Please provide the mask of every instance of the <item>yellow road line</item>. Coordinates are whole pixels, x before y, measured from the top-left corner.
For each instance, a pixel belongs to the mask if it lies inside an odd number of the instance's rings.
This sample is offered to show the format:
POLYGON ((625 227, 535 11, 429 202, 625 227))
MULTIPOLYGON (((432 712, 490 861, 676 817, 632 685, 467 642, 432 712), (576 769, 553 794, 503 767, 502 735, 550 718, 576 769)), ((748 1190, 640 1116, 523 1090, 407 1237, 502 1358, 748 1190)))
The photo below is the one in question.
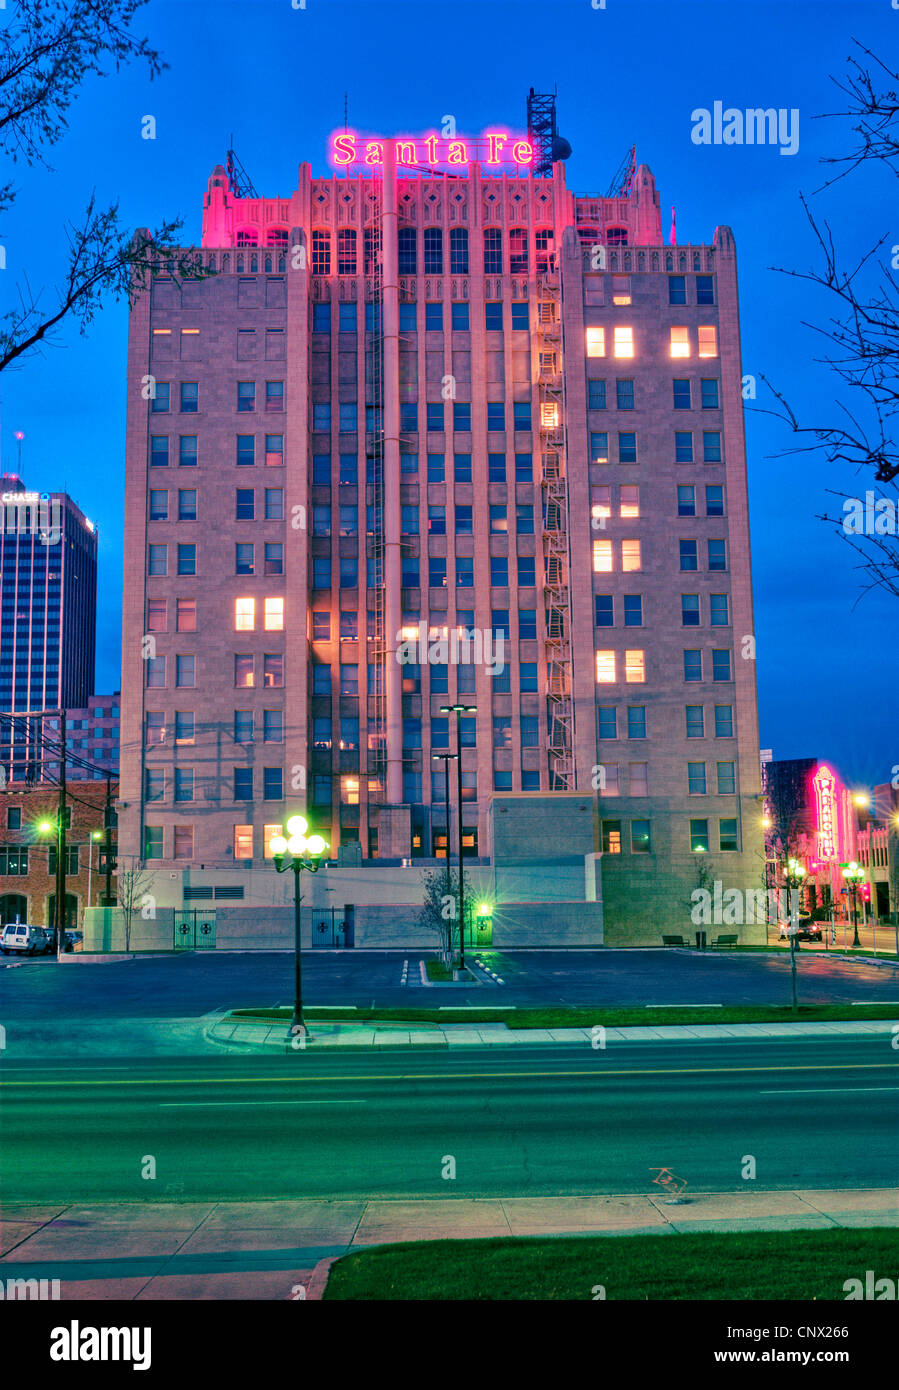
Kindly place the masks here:
POLYGON ((757 1066, 705 1068, 631 1069, 603 1069, 599 1068, 521 1072, 513 1071, 465 1073, 451 1072, 377 1074, 266 1076, 203 1077, 185 1078, 142 1078, 115 1080, 0 1081, 0 1088, 80 1086, 202 1085, 215 1084, 293 1084, 314 1081, 325 1081, 361 1083, 368 1081, 516 1079, 534 1079, 589 1076, 596 1077, 621 1076, 727 1075, 745 1073, 800 1071, 804 1072, 885 1069, 897 1069, 899 1062, 847 1064, 802 1064, 782 1066, 757 1066))

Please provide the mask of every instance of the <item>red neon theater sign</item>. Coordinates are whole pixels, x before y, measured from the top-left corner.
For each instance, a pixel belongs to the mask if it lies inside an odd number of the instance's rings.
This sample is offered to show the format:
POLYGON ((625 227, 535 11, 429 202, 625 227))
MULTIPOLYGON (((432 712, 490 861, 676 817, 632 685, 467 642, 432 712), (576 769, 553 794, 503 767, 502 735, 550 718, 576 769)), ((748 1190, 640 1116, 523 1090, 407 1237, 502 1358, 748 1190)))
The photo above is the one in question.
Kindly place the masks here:
MULTIPOLYGON (((427 135, 395 137, 397 164, 399 168, 426 171, 442 170, 459 172, 473 161, 478 161, 492 170, 502 168, 528 169, 534 161, 534 147, 527 138, 506 131, 493 129, 478 137, 427 135)), ((332 168, 369 167, 383 165, 385 138, 344 131, 334 131, 329 138, 328 161, 332 168)))
POLYGON ((837 856, 835 811, 836 805, 835 789, 836 780, 832 772, 825 766, 821 766, 813 778, 816 802, 816 816, 819 853, 822 861, 833 860, 837 856))

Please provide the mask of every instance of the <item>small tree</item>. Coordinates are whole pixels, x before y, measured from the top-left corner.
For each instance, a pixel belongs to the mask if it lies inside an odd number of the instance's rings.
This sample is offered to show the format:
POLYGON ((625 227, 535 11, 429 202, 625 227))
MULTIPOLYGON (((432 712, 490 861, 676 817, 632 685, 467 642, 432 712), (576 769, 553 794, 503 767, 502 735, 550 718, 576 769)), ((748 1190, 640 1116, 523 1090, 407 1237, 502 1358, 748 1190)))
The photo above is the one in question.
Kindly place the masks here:
POLYGON ((427 931, 437 933, 440 952, 445 963, 448 967, 452 964, 456 949, 458 914, 458 875, 448 870, 427 870, 422 876, 424 902, 418 923, 427 931))
POLYGON ((141 906, 151 879, 149 872, 136 864, 128 868, 120 866, 118 872, 118 901, 123 914, 124 934, 124 950, 129 952, 130 948, 133 920, 135 913, 141 906))

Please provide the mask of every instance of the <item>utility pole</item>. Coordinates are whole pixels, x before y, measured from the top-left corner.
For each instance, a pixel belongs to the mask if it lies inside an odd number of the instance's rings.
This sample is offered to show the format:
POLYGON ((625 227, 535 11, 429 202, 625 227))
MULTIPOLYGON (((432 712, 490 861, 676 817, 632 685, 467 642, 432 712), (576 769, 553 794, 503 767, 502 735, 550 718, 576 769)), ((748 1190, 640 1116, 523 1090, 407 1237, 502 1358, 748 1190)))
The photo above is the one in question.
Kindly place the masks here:
POLYGON ((111 834, 112 828, 111 773, 107 773, 106 780, 106 797, 104 815, 106 865, 105 876, 105 899, 104 906, 109 906, 112 897, 111 886, 112 864, 111 834))
POLYGON ((66 837, 67 826, 66 783, 66 714, 64 708, 60 713, 60 776, 57 824, 56 910, 55 919, 57 955, 62 955, 65 944, 66 854, 67 854, 66 837))

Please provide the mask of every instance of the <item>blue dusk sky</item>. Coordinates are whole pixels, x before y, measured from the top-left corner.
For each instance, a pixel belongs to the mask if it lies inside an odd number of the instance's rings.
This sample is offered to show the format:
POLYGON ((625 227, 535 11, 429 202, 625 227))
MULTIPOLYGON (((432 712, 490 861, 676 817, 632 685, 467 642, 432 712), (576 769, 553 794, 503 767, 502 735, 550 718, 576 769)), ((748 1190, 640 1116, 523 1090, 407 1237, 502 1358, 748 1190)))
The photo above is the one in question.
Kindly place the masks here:
MULTIPOLYGON (((289 195, 301 160, 324 174, 327 135, 342 124, 345 90, 351 127, 397 134, 432 129, 451 113, 461 133, 478 133, 495 123, 524 130, 526 91, 558 89, 558 125, 573 147, 566 178, 575 191, 605 193, 632 143, 657 178, 666 239, 674 205, 679 242, 710 242, 717 224, 732 227, 738 247, 744 372, 773 381, 807 423, 833 418, 835 382, 821 361, 825 345, 808 325, 825 323, 831 309, 822 292, 771 267, 807 270, 818 256, 799 198, 824 183, 821 155, 850 148, 849 122, 813 118, 842 104, 829 76, 845 74, 855 38, 895 65, 899 17, 888 1, 624 0, 586 0, 436 1, 244 0, 150 0, 135 22, 171 65, 153 84, 141 66, 85 85, 70 114, 70 131, 50 155, 53 170, 16 168, 19 199, 5 227, 4 307, 22 273, 48 296, 64 262, 63 221, 76 219, 93 189, 101 206, 117 199, 125 224, 143 227, 182 217, 185 244, 200 240, 202 196, 213 164, 223 161, 230 136, 260 195, 289 195), (691 141, 691 112, 718 102, 737 108, 773 107, 799 110, 799 150, 791 156, 765 146, 698 146, 691 141), (141 139, 141 119, 156 116, 156 140, 141 139)), ((862 597, 854 553, 815 516, 828 507, 828 486, 863 493, 870 480, 829 471, 822 459, 776 455, 791 444, 783 425, 750 411, 747 423, 761 743, 780 757, 815 755, 832 760, 851 786, 887 781, 899 760, 897 623, 899 600, 878 592, 862 597)), ((119 683, 125 418, 126 305, 109 303, 83 338, 74 330, 2 380, 2 465, 16 469, 15 430, 25 431, 21 468, 30 487, 68 490, 100 530, 100 568, 97 691, 107 692, 119 683)), ((866 169, 812 199, 850 262, 882 235, 899 242, 895 177, 866 169)), ((760 385, 758 406, 773 404, 760 385)))

